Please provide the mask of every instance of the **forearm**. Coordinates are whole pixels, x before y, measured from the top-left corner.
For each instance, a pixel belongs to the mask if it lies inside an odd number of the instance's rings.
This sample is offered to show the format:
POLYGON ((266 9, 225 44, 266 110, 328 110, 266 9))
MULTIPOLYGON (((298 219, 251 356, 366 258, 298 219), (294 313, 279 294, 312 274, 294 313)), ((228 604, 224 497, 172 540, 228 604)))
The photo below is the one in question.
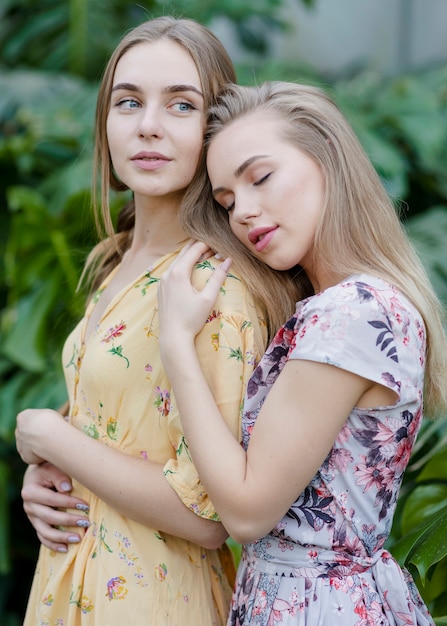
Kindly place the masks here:
POLYGON ((186 539, 208 548, 214 548, 223 543, 228 534, 221 524, 201 518, 187 508, 164 478, 162 465, 139 458, 133 457, 103 444, 99 441, 91 438, 62 420, 47 420, 48 428, 41 428, 35 436, 34 443, 35 452, 69 474, 112 507, 127 517, 158 530, 186 539))
POLYGON ((244 482, 246 474, 246 454, 224 421, 204 375, 193 343, 182 337, 181 343, 175 342, 178 350, 167 350, 166 354, 172 354, 172 358, 166 356, 165 365, 173 387, 186 439, 199 475, 222 521, 231 534, 231 528, 241 515, 241 498, 246 486, 244 482), (188 364, 186 368, 180 365, 188 364))

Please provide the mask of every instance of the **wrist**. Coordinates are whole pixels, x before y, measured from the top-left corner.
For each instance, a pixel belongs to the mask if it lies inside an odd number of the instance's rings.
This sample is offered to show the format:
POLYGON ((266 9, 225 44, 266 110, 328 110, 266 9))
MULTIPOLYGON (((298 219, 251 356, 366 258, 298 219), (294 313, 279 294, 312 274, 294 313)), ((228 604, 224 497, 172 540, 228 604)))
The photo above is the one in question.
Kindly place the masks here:
POLYGON ((52 448, 59 438, 60 428, 66 425, 65 421, 60 416, 58 413, 50 409, 44 409, 36 422, 36 426, 33 438, 33 450, 35 454, 51 462, 51 452, 52 448))

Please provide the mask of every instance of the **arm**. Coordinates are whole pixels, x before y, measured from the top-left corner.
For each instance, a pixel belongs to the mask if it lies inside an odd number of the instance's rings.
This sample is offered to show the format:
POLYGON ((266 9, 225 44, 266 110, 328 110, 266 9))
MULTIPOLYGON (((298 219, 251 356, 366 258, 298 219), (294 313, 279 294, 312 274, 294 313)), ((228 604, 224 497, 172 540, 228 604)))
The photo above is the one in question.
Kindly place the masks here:
POLYGON ((164 478, 162 465, 125 454, 89 437, 69 424, 55 411, 48 409, 28 409, 18 414, 16 434, 17 448, 24 461, 28 463, 40 463, 45 459, 79 481, 122 514, 137 521, 211 549, 220 546, 228 536, 222 525, 199 517, 187 509, 164 478), (66 454, 68 441, 71 454, 66 454))
MULTIPOLYGON (((165 532, 186 538, 209 547, 219 545, 228 535, 217 521, 208 522, 206 518, 216 520, 215 511, 201 484, 184 443, 184 437, 174 397, 172 399, 168 430, 170 438, 177 453, 164 467, 139 458, 130 457, 115 449, 111 449, 67 425, 55 422, 55 429, 63 428, 66 434, 61 436, 59 443, 49 435, 49 430, 45 425, 54 417, 29 413, 19 416, 18 445, 27 461, 33 460, 31 453, 35 451, 56 463, 109 504, 127 516, 165 532), (65 459, 68 441, 70 441, 70 459, 65 459), (38 418, 40 433, 36 434, 37 426, 31 423, 38 418), (189 506, 194 512, 188 511, 189 506)), ((219 307, 230 316, 214 319, 207 324, 197 340, 202 365, 207 373, 207 381, 221 407, 230 429, 236 438, 239 434, 239 411, 244 392, 243 384, 247 381, 252 369, 251 354, 259 354, 263 347, 256 315, 238 280, 230 280, 219 307), (215 338, 218 334, 223 345, 217 349, 215 338), (249 321, 254 317, 253 324, 242 325, 240 320, 249 321)), ((194 273, 198 284, 203 284, 210 274, 210 269, 194 273)))
MULTIPOLYGON (((295 360, 287 362, 262 406, 246 452, 234 441, 224 423, 204 378, 194 347, 194 335, 225 277, 226 264, 212 278, 201 293, 192 288, 189 279, 191 265, 202 250, 199 246, 188 250, 162 279, 159 300, 162 321, 160 345, 164 364, 174 388, 190 449, 205 486, 230 534, 240 542, 253 541, 269 532, 307 485, 326 457, 351 410, 374 387, 374 383, 354 374, 327 364, 303 360, 295 360), (183 312, 179 323, 179 309, 183 312)), ((375 399, 390 401, 388 391, 384 388, 382 396, 379 390, 375 399)))

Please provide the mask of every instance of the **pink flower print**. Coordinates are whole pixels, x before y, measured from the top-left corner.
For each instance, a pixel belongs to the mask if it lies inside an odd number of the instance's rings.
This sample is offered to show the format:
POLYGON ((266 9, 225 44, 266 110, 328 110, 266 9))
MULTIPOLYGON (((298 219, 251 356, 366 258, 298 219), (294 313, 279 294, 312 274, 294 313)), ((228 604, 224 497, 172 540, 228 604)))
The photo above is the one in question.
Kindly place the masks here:
POLYGON ((100 339, 101 343, 108 343, 118 337, 122 336, 123 332, 126 328, 126 325, 124 321, 121 321, 120 323, 112 327, 110 327, 101 340, 100 339))
POLYGON ((332 456, 329 459, 329 465, 333 468, 337 469, 341 474, 347 471, 349 465, 353 460, 352 455, 348 449, 342 448, 334 448, 332 456))
POLYGON ((406 439, 403 439, 398 443, 396 451, 393 458, 395 463, 395 468, 396 476, 403 474, 408 464, 411 454, 412 450, 412 446, 407 437, 406 439))
POLYGON ((161 582, 164 582, 166 578, 168 572, 167 567, 164 563, 160 563, 159 565, 155 567, 154 572, 155 578, 161 582))
POLYGON ((148 363, 147 363, 144 368, 144 370, 147 374, 146 379, 150 381, 151 381, 151 377, 150 375, 153 370, 153 366, 148 363))
POLYGON ((383 460, 373 465, 368 465, 364 463, 357 465, 354 469, 356 476, 356 485, 364 485, 363 493, 365 493, 374 486, 378 489, 382 488, 382 486, 386 486, 393 479, 394 473, 388 468, 383 460))
POLYGON ((267 604, 267 594, 265 590, 258 590, 256 593, 256 598, 253 609, 253 615, 259 615, 266 606, 267 604))
POLYGON ((222 316, 222 312, 219 310, 213 310, 211 314, 208 317, 205 323, 209 323, 216 319, 221 318, 222 316))
POLYGON ((120 600, 124 599, 128 592, 127 588, 125 587, 126 579, 120 575, 109 580, 107 584, 107 591, 106 595, 109 600, 120 600))
POLYGON ((167 389, 163 390, 157 385, 156 392, 156 398, 154 402, 154 406, 156 406, 160 414, 164 417, 168 417, 171 407, 171 398, 170 393, 167 389))

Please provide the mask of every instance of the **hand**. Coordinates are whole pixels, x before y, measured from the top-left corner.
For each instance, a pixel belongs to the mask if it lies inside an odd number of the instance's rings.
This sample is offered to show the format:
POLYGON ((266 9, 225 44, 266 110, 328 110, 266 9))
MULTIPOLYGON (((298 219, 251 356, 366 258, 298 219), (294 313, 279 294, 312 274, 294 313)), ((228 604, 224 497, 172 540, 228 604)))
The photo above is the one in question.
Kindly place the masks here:
POLYGON ((160 346, 163 357, 164 347, 168 348, 167 341, 175 348, 177 340, 186 338, 193 340, 203 327, 217 298, 220 289, 225 281, 231 262, 229 258, 222 262, 213 272, 205 287, 200 291, 193 287, 191 280, 191 275, 196 263, 214 253, 205 243, 191 241, 182 249, 177 258, 163 275, 158 286, 159 323, 160 327, 160 346))
POLYGON ((60 509, 77 509, 87 513, 89 509, 87 502, 79 498, 70 495, 72 484, 69 476, 50 463, 45 462, 38 465, 30 465, 25 472, 22 489, 23 507, 26 514, 36 532, 41 543, 50 549, 59 552, 67 552, 67 544, 80 542, 84 531, 79 535, 80 528, 86 528, 89 524, 88 519, 85 515, 69 513, 60 509), (58 526, 76 527, 76 533, 59 529, 58 526))
POLYGON ((58 426, 55 420, 59 420, 63 417, 58 413, 50 409, 27 409, 17 414, 17 424, 15 433, 17 449, 23 461, 28 464, 37 464, 41 463, 45 460, 41 454, 37 452, 38 443, 44 441, 52 436, 54 426, 58 426))

